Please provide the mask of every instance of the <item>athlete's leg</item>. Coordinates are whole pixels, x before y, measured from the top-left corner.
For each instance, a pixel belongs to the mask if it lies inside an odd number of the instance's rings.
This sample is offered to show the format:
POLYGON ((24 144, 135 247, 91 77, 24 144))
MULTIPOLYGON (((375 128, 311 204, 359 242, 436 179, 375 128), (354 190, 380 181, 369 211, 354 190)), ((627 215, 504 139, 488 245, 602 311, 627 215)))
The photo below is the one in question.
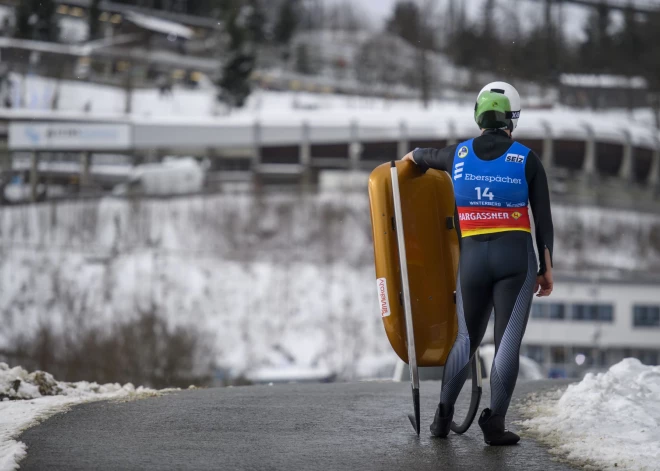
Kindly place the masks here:
POLYGON ((492 266, 500 273, 495 273, 497 280, 494 286, 493 295, 495 314, 495 355, 491 371, 491 411, 505 417, 518 376, 520 347, 527 323, 532 300, 537 264, 530 235, 525 233, 510 234, 495 241, 489 252, 492 266))
POLYGON ((493 306, 492 295, 492 282, 489 269, 486 265, 487 243, 475 241, 463 239, 457 282, 456 299, 456 308, 458 320, 458 334, 446 361, 443 373, 441 400, 443 412, 448 411, 454 404, 469 374, 470 368, 470 360, 483 338, 493 306))

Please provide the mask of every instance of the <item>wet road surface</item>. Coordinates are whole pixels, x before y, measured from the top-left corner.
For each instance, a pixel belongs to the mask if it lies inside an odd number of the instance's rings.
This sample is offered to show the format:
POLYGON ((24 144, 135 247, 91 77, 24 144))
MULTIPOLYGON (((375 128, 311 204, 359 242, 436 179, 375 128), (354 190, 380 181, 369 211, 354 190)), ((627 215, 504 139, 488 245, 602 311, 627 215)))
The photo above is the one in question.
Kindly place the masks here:
MULTIPOLYGON (((518 446, 501 448, 486 446, 476 420, 468 432, 461 436, 451 433, 448 439, 433 439, 428 431, 439 398, 440 382, 421 383, 422 407, 422 433, 418 439, 406 416, 413 411, 409 383, 364 382, 327 384, 255 386, 184 391, 163 396, 128 402, 97 402, 76 406, 69 412, 57 415, 26 431, 19 439, 28 445, 27 458, 20 463, 20 470, 297 470, 540 470, 549 471, 574 469, 569 466, 552 460, 546 449, 525 436, 518 446)), ((508 428, 518 432, 515 403, 528 393, 558 387, 563 383, 544 382, 518 383, 507 422, 508 428)), ((469 390, 466 386, 456 407, 460 421, 468 406, 469 390)), ((485 384, 480 411, 489 404, 489 386, 485 384)))

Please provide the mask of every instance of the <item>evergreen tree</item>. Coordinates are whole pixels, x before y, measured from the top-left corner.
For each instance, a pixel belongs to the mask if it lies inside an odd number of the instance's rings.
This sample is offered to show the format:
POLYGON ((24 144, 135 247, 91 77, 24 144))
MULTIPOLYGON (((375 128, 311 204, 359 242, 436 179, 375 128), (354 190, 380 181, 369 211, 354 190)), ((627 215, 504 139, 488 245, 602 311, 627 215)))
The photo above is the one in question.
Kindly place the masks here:
POLYGON ((551 80, 550 73, 548 53, 549 46, 544 25, 540 24, 531 30, 520 43, 517 48, 519 53, 514 55, 515 59, 514 65, 516 73, 520 77, 539 82, 546 83, 551 80))
POLYGON ((297 45, 295 53, 295 68, 296 72, 303 74, 312 74, 312 69, 310 61, 309 53, 307 45, 302 43, 297 45))
POLYGON ((266 25, 267 21, 261 0, 249 0, 248 5, 250 9, 247 21, 247 28, 252 39, 257 45, 266 42, 266 25))
POLYGON ((30 18, 32 14, 33 6, 31 1, 23 0, 18 5, 16 11, 16 18, 15 37, 22 39, 32 39, 32 27, 30 24, 30 18))
POLYGON ((622 30, 615 39, 616 46, 615 50, 619 52, 617 59, 617 67, 623 75, 633 76, 644 72, 644 62, 639 60, 644 54, 647 42, 645 42, 643 37, 644 26, 642 22, 638 21, 635 15, 633 4, 630 1, 624 11, 624 25, 622 30))
POLYGON ((289 44, 290 41, 299 25, 299 19, 297 11, 300 7, 298 0, 284 0, 280 8, 274 30, 274 41, 283 45, 289 44))
POLYGON ((100 34, 100 22, 99 17, 101 13, 100 6, 100 0, 92 0, 90 5, 88 22, 89 30, 89 40, 97 39, 100 34))
POLYGON ((421 39, 424 35, 421 29, 422 24, 420 12, 418 5, 414 1, 406 0, 400 0, 395 5, 392 17, 388 19, 386 29, 390 32, 400 37, 415 47, 420 47, 421 39))
POLYGON ((233 107, 242 107, 251 92, 250 78, 256 63, 256 44, 259 40, 259 34, 262 30, 253 26, 260 23, 254 16, 259 14, 259 8, 254 8, 255 4, 252 0, 227 0, 221 4, 221 14, 229 42, 220 78, 217 83, 219 89, 217 98, 233 107))
POLYGON ((601 3, 591 15, 588 20, 585 29, 587 40, 581 45, 580 56, 580 61, 584 71, 591 72, 604 73, 612 71, 612 40, 607 31, 610 23, 609 8, 606 3, 601 3))
POLYGON ((479 61, 476 65, 480 69, 492 71, 497 71, 501 64, 500 52, 499 50, 501 46, 494 23, 495 17, 494 13, 495 7, 495 0, 486 0, 483 10, 482 26, 479 38, 480 48, 479 61))
POLYGON ((558 24, 557 17, 558 10, 553 10, 553 0, 546 0, 542 21, 536 23, 524 36, 519 29, 515 36, 509 38, 505 41, 499 40, 503 45, 500 50, 506 53, 509 58, 509 68, 519 77, 525 78, 546 85, 556 83, 561 71, 569 70, 571 53, 562 41, 561 28, 558 24), (512 43, 508 43, 508 39, 513 39, 512 43))
POLYGON ((458 23, 455 25, 454 32, 449 38, 447 46, 447 53, 457 65, 472 68, 479 67, 475 61, 481 54, 480 35, 477 29, 472 26, 467 20, 464 14, 460 14, 458 23))
POLYGON ((549 82, 557 81, 564 64, 568 55, 563 42, 562 27, 557 25, 553 19, 552 8, 552 0, 546 0, 544 20, 543 43, 543 50, 541 52, 545 59, 543 65, 541 82, 551 81, 549 82))
POLYGON ((36 3, 34 10, 37 14, 38 20, 36 25, 37 29, 37 38, 44 41, 57 41, 59 38, 59 28, 56 16, 56 5, 54 0, 33 0, 33 3, 36 3))
POLYGON ((326 12, 323 4, 323 0, 305 0, 304 7, 301 11, 299 17, 299 22, 298 26, 300 29, 309 31, 321 29, 326 26, 326 12))
POLYGON ((520 12, 520 4, 521 0, 514 0, 512 5, 511 15, 507 18, 508 22, 505 25, 505 29, 499 39, 502 46, 500 50, 502 70, 498 71, 502 76, 504 81, 515 81, 515 77, 528 77, 527 73, 530 69, 527 65, 526 56, 522 50, 529 40, 525 36, 521 23, 520 12))
POLYGON ((46 41, 58 41, 59 29, 55 15, 56 11, 56 6, 54 0, 22 0, 17 7, 16 18, 16 36, 23 39, 32 39, 46 41))
POLYGON ((233 107, 240 108, 244 105, 252 90, 249 79, 254 67, 256 59, 254 54, 236 51, 230 55, 223 69, 223 75, 219 82, 220 90, 219 99, 233 107))
POLYGON ((341 2, 328 8, 324 15, 325 19, 324 24, 325 27, 335 31, 347 31, 354 32, 367 29, 363 19, 367 16, 362 11, 353 4, 346 1, 341 2))
POLYGON ((654 111, 656 128, 660 128, 660 55, 657 54, 655 46, 660 40, 660 13, 657 13, 648 15, 647 20, 640 31, 640 36, 643 46, 631 59, 638 60, 640 73, 644 76, 648 83, 649 93, 648 98, 649 104, 654 111))
POLYGON ((435 49, 433 32, 427 21, 427 17, 431 17, 434 4, 434 0, 427 0, 422 11, 415 2, 410 0, 399 0, 395 5, 392 17, 387 21, 386 29, 406 41, 416 49, 416 60, 417 82, 420 92, 420 97, 425 107, 429 105, 431 95, 432 71, 429 62, 429 51, 435 49))
POLYGON ((398 84, 402 84, 407 81, 414 84, 415 80, 418 80, 416 71, 407 70, 402 64, 400 58, 402 54, 402 45, 397 39, 386 33, 382 33, 374 36, 365 42, 358 52, 356 60, 356 74, 361 83, 368 85, 376 83, 384 84, 390 86, 398 84))
POLYGON ((493 25, 494 20, 495 0, 486 0, 483 10, 482 27, 482 38, 487 41, 492 40, 496 37, 496 33, 494 23, 493 25))

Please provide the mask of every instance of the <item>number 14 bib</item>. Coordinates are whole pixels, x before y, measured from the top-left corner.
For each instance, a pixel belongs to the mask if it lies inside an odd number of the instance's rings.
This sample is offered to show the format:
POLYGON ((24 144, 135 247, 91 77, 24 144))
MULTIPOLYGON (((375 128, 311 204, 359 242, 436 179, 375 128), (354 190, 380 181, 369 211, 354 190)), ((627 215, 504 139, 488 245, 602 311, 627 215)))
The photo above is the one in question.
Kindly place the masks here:
POLYGON ((528 187, 525 175, 525 165, 530 149, 514 141, 505 154, 491 161, 485 161, 478 158, 473 149, 473 139, 458 144, 453 163, 452 178, 462 237, 515 230, 531 232, 528 208, 528 187))

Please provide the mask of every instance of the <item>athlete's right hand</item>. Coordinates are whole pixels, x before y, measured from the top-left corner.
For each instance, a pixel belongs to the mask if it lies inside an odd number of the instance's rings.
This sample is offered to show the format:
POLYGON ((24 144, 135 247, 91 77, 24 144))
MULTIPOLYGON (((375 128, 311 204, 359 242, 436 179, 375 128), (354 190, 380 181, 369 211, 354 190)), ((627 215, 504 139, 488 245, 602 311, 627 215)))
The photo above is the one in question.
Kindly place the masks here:
POLYGON ((552 264, 549 250, 546 248, 544 252, 545 260, 546 271, 542 275, 538 275, 536 281, 534 292, 536 293, 537 297, 542 297, 550 295, 553 289, 553 285, 552 264), (539 287, 541 288, 539 292, 539 287))
POLYGON ((537 276, 534 293, 537 293, 536 296, 539 297, 549 296, 552 292, 553 288, 553 282, 551 269, 542 275, 537 276))

